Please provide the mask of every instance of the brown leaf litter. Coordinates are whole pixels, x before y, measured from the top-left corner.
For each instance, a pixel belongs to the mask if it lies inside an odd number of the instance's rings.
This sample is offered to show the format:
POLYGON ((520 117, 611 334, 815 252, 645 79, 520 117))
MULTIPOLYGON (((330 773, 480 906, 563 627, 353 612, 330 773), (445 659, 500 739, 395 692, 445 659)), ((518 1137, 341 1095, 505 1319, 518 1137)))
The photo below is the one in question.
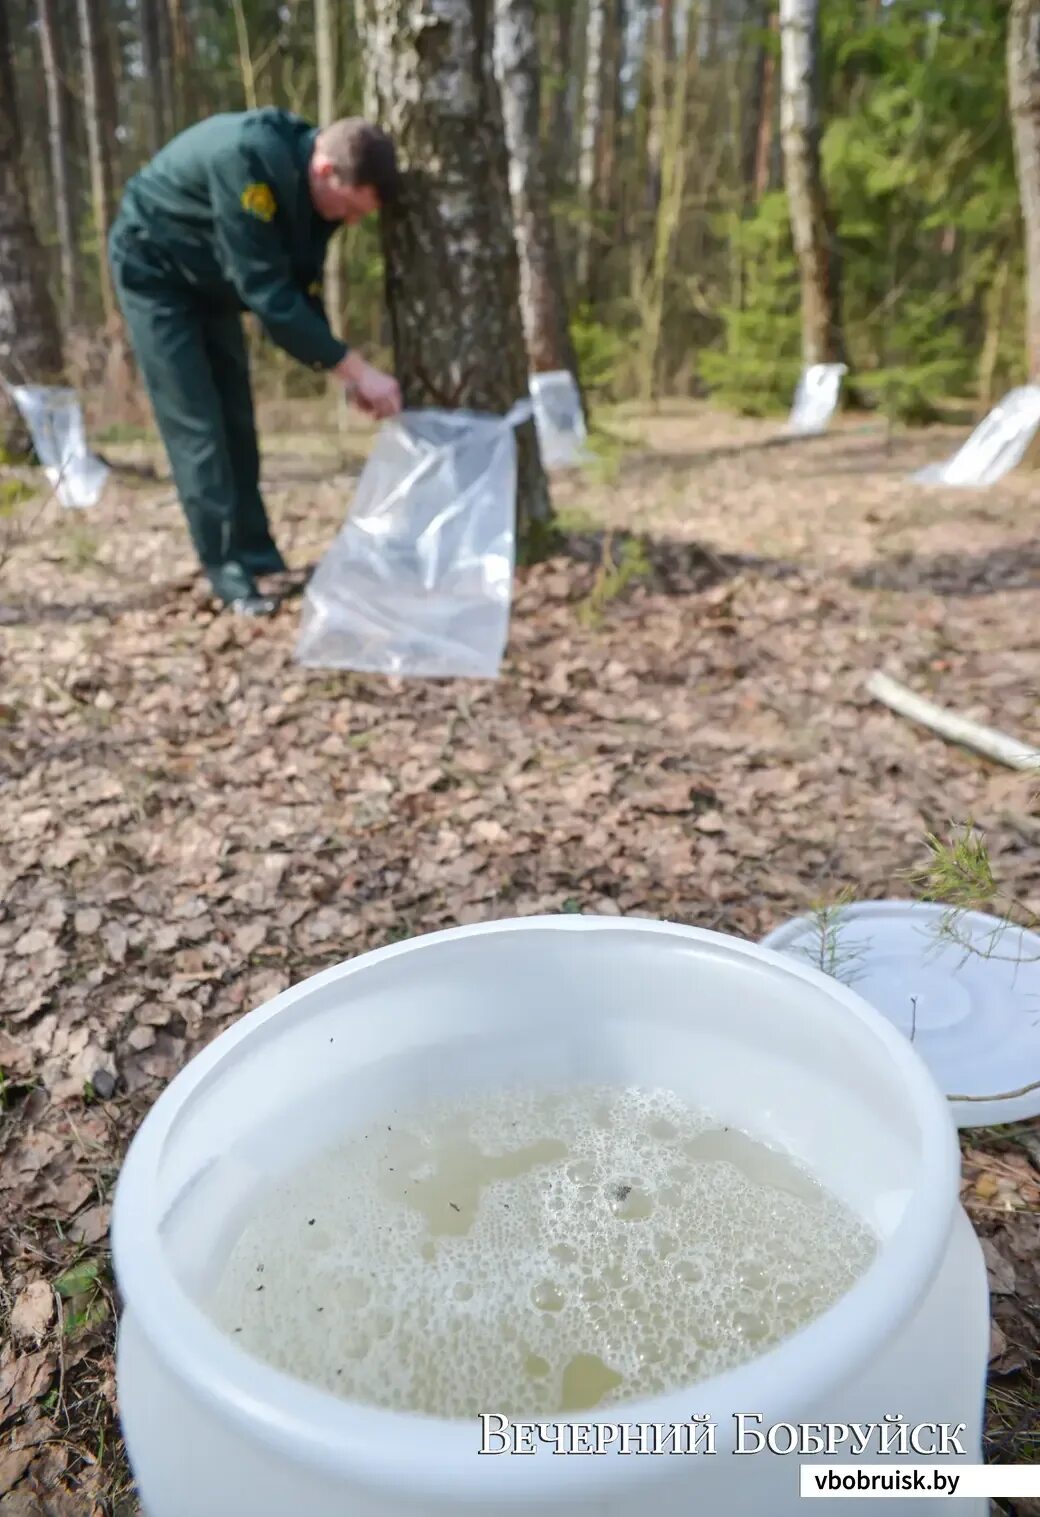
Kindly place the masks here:
MULTIPOLYGON (((4 700, 0 721, 0 1072, 0 1510, 4 1517, 130 1517, 134 1509, 118 1436, 112 1358, 114 1301, 105 1248, 112 1189, 127 1141, 150 1103, 187 1059, 244 1012, 327 964, 414 932, 505 915, 578 910, 666 917, 753 937, 847 886, 866 899, 909 894, 905 871, 921 863, 923 835, 969 819, 985 830, 1002 882, 1027 900, 1040 898, 1040 812, 1034 786, 905 723, 864 696, 864 678, 881 666, 928 696, 1035 742, 1040 677, 1040 580, 1025 537, 1029 483, 1016 477, 987 491, 984 511, 960 493, 915 491, 909 471, 950 444, 923 431, 893 439, 842 424, 811 444, 759 451, 771 425, 693 411, 617 422, 635 441, 609 488, 568 477, 553 485, 559 504, 621 531, 638 525, 648 566, 613 596, 605 592, 604 555, 625 550, 591 534, 571 539, 571 552, 519 573, 507 662, 497 683, 409 682, 299 669, 292 660, 298 601, 261 626, 217 616, 195 588, 184 526, 164 491, 119 484, 82 523, 50 509, 8 563, 0 589, 4 700)), ((1035 1459, 1040 1349, 1040 1127, 965 1134, 962 1199, 984 1241, 994 1299, 988 1456, 1035 1459)), ((315 559, 339 527, 345 502, 337 487, 272 487, 268 499, 283 549, 299 564, 315 559)))

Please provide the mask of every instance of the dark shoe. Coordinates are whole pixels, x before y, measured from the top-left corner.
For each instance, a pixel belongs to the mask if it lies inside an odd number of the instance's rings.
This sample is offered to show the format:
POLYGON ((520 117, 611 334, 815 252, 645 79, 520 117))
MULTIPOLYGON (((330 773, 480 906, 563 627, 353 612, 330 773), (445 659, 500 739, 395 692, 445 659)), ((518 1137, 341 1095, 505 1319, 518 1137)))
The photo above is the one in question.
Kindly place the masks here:
POLYGON ((257 577, 264 579, 263 592, 277 596, 281 599, 292 599, 302 596, 314 572, 314 566, 299 570, 292 570, 281 573, 265 572, 257 577))
POLYGON ((238 552, 238 560, 248 572, 257 577, 286 574, 290 572, 279 550, 272 544, 270 549, 256 552, 246 550, 238 552))
POLYGON ((228 608, 233 614, 254 617, 264 617, 274 615, 278 608, 280 602, 274 597, 255 594, 235 599, 231 602, 228 608))
POLYGON ((226 606, 261 598, 258 587, 252 575, 240 562, 230 561, 208 570, 208 575, 213 590, 217 597, 226 606))

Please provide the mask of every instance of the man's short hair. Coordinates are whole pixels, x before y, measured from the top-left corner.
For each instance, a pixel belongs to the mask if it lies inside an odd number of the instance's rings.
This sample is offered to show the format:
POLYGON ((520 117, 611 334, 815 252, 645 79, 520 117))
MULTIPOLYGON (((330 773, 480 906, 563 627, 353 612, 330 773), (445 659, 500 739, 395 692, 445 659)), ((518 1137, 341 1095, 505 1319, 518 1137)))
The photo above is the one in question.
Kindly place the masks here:
POLYGON ((319 131, 317 144, 333 165, 337 177, 345 184, 357 187, 368 185, 374 188, 382 205, 392 204, 399 194, 399 175, 393 143, 381 129, 360 118, 345 118, 332 123, 319 131))

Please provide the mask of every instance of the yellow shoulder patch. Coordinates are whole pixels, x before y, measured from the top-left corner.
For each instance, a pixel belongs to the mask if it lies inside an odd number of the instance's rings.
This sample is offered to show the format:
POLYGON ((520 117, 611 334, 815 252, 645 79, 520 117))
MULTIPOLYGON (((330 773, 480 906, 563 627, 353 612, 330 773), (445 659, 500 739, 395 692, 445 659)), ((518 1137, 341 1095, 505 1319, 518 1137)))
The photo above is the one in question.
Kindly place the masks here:
POLYGON ((262 183, 252 183, 244 189, 240 198, 243 208, 250 214, 265 222, 269 222, 275 214, 277 206, 273 192, 268 184, 262 183))
POLYGON ((308 288, 308 295, 315 298, 323 296, 324 288, 321 280, 316 280, 311 283, 308 288))

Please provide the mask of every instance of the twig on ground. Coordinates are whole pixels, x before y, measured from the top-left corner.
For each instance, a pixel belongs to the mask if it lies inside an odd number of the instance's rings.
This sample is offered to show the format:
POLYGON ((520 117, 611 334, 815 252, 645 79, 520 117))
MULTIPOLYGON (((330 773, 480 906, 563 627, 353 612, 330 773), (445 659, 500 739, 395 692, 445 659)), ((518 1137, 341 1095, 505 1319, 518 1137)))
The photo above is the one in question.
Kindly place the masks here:
POLYGON ((59 1365, 59 1382, 57 1392, 56 1406, 63 1413, 66 1429, 70 1426, 69 1414, 64 1399, 65 1377, 66 1372, 64 1338, 65 1329, 63 1301, 58 1290, 52 1286, 56 1312, 56 1337, 59 1365))
POLYGON ((962 744, 1012 768, 1040 773, 1040 750, 1010 736, 949 712, 913 692, 881 672, 876 672, 867 682, 868 693, 891 709, 952 742, 962 744))
POLYGON ((950 1101, 979 1103, 993 1101, 999 1101, 1015 1099, 1040 1089, 1040 1079, 1014 1090, 984 1095, 951 1094, 946 1098, 950 1101))

